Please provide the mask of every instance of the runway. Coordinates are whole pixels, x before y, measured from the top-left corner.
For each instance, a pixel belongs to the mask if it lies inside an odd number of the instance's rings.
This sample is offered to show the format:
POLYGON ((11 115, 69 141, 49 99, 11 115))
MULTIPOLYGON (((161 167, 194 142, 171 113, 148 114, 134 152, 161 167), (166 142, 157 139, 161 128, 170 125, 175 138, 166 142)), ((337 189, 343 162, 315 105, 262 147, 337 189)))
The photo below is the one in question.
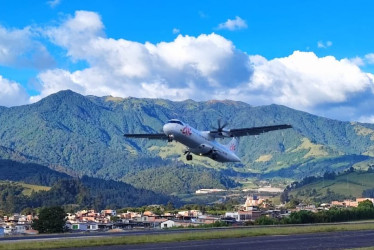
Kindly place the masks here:
POLYGON ((344 249, 366 247, 374 246, 374 230, 370 230, 366 231, 351 231, 324 233, 303 234, 280 236, 263 236, 240 238, 206 240, 179 242, 152 244, 128 245, 90 247, 90 249, 106 249, 104 250, 123 249, 127 250, 134 249, 150 250, 163 249, 203 250, 215 250, 260 249, 287 249, 291 250, 308 249, 344 249))

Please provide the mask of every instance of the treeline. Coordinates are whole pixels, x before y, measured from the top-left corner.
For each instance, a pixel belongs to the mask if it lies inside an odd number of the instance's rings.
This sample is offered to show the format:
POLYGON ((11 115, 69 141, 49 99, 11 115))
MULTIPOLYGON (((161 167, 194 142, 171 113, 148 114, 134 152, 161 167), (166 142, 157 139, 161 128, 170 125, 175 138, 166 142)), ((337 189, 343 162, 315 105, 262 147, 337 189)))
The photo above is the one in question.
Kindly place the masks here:
POLYGON ((30 184, 45 186, 51 186, 61 179, 72 178, 69 175, 52 170, 45 166, 37 164, 31 163, 23 163, 11 160, 0 159, 0 180, 19 181, 30 184))
POLYGON ((150 211, 158 215, 166 212, 177 213, 178 211, 193 210, 198 210, 204 213, 220 215, 224 214, 227 211, 233 211, 241 202, 237 199, 228 198, 225 202, 221 203, 216 203, 208 205, 200 204, 185 204, 181 206, 172 202, 169 202, 165 205, 160 205, 156 206, 152 205, 148 205, 140 207, 126 207, 117 211, 121 212, 125 212, 130 211, 134 212, 143 213, 146 211, 150 211))
POLYGON ((239 184, 234 181, 225 175, 216 170, 199 167, 183 166, 168 166, 150 169, 145 170, 131 174, 129 174, 123 178, 124 182, 131 184, 138 188, 147 189, 166 194, 179 193, 191 193, 203 188, 220 188, 224 189, 237 187, 239 184))
POLYGON ((22 194, 23 188, 21 185, 14 183, 6 183, 0 184, 0 210, 7 214, 19 212, 27 208, 32 208, 56 206, 71 206, 76 209, 92 208, 96 210, 100 210, 106 208, 110 208, 115 209, 127 206, 142 206, 146 204, 165 204, 169 201, 173 201, 177 205, 179 200, 170 197, 152 192, 147 190, 137 189, 128 184, 112 181, 104 181, 94 178, 84 177, 81 179, 64 179, 60 180, 48 191, 44 191, 34 192, 29 196, 22 194))
POLYGON ((310 211, 303 210, 296 212, 292 212, 289 217, 285 217, 281 219, 274 218, 270 218, 265 216, 258 218, 255 222, 255 224, 263 225, 282 224, 296 224, 319 223, 341 222, 348 221, 363 220, 370 219, 374 219, 374 209, 372 201, 365 200, 367 201, 360 202, 357 208, 332 208, 329 210, 325 210, 314 213, 310 211))

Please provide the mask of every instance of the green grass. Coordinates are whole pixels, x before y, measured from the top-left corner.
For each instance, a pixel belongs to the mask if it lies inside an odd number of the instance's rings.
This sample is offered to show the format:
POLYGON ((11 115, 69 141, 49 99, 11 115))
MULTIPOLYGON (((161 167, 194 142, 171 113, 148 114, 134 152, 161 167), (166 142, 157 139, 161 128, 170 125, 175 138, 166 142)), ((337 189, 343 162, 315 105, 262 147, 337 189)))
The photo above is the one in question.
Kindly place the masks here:
POLYGON ((51 187, 45 186, 36 185, 28 184, 25 183, 12 181, 13 182, 7 181, 0 181, 0 184, 10 184, 10 183, 15 185, 19 185, 23 187, 24 189, 22 192, 23 195, 30 196, 33 190, 35 192, 42 191, 49 191, 51 187))
POLYGON ((222 239, 223 238, 235 238, 261 236, 268 235, 284 235, 299 234, 323 232, 343 231, 352 230, 374 230, 374 223, 363 223, 359 224, 322 225, 299 226, 275 227, 250 228, 236 229, 228 229, 216 231, 204 231, 194 230, 184 233, 174 233, 158 235, 125 236, 117 237, 104 237, 85 239, 66 239, 47 241, 39 241, 15 243, 0 243, 0 249, 46 249, 50 248, 87 247, 97 246, 118 245, 141 244, 150 243, 173 242, 177 242, 195 240, 222 239))
MULTIPOLYGON (((311 190, 315 189, 320 196, 325 195, 328 188, 335 193, 343 195, 347 197, 350 196, 357 197, 361 197, 363 191, 367 189, 374 188, 374 173, 368 173, 364 172, 362 173, 358 172, 354 172, 349 174, 345 174, 337 177, 333 180, 323 180, 313 183, 304 186, 295 190, 289 193, 295 196, 298 191, 302 192, 307 190, 311 190)), ((299 198, 307 198, 303 196, 299 196, 299 198)))

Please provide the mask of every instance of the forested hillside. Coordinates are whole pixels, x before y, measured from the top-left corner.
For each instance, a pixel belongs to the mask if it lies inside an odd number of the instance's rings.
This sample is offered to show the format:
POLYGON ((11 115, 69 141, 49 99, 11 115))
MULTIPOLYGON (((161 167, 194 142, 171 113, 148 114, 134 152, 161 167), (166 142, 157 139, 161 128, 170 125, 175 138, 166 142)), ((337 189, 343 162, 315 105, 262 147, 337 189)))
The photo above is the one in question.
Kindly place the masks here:
MULTIPOLYGON (((159 174, 158 169, 164 172, 170 166, 187 164, 200 170, 204 168, 210 169, 211 177, 206 186, 197 184, 192 188, 181 185, 175 189, 192 191, 195 187, 231 186, 230 182, 222 181, 222 175, 235 178, 239 176, 276 177, 299 179, 306 176, 322 174, 327 170, 341 171, 359 162, 365 163, 374 157, 374 125, 338 121, 316 116, 277 105, 253 107, 246 103, 231 101, 217 101, 197 102, 190 100, 179 102, 157 99, 122 98, 85 96, 69 91, 62 91, 45 98, 34 104, 16 107, 0 109, 0 158, 44 165, 73 176, 88 176, 116 180, 125 180, 129 183, 136 180, 142 182, 133 184, 155 190, 160 186, 165 187, 165 178, 159 174), (238 154, 243 162, 232 164, 217 163, 206 158, 196 156, 192 162, 186 163, 182 144, 124 138, 123 133, 159 132, 166 121, 172 118, 178 118, 201 130, 209 130, 221 119, 229 123, 228 128, 236 128, 291 123, 293 129, 272 132, 253 137, 243 137, 240 142, 238 154), (139 173, 150 176, 155 172, 159 178, 153 178, 151 186, 139 173)), ((198 179, 200 171, 189 171, 186 182, 198 179)), ((177 176, 186 169, 171 167, 167 174, 177 176)))
POLYGON ((41 165, 20 163, 9 160, 0 160, 0 196, 0 210, 4 211, 7 213, 19 212, 23 209, 28 208, 36 208, 46 206, 64 206, 69 205, 78 208, 94 208, 98 210, 106 208, 120 208, 130 206, 141 206, 149 204, 165 204, 172 201, 175 204, 179 204, 179 199, 140 188, 136 188, 131 185, 117 181, 105 180, 84 176, 81 178, 76 178, 51 170, 46 167, 41 165), (43 190, 26 195, 24 191, 25 187, 24 183, 47 186, 52 187, 48 190, 43 190))

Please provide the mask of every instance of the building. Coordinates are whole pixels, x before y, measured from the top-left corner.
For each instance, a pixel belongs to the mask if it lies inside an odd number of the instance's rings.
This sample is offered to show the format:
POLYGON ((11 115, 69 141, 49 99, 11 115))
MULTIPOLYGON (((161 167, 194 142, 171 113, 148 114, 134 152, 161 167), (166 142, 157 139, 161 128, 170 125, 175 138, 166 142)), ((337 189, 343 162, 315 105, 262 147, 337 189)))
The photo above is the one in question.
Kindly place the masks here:
POLYGON ((5 229, 2 227, 0 227, 0 237, 3 237, 5 234, 5 229))
POLYGON ((175 226, 175 222, 172 220, 168 220, 163 222, 160 224, 161 229, 163 229, 170 228, 175 226))
POLYGON ((252 210, 250 211, 246 211, 230 212, 226 212, 225 215, 226 218, 233 218, 238 222, 249 221, 253 221, 260 217, 262 215, 262 211, 252 210))
POLYGON ((200 189, 198 190, 194 193, 199 194, 206 194, 218 192, 223 192, 227 190, 221 189, 200 189))

